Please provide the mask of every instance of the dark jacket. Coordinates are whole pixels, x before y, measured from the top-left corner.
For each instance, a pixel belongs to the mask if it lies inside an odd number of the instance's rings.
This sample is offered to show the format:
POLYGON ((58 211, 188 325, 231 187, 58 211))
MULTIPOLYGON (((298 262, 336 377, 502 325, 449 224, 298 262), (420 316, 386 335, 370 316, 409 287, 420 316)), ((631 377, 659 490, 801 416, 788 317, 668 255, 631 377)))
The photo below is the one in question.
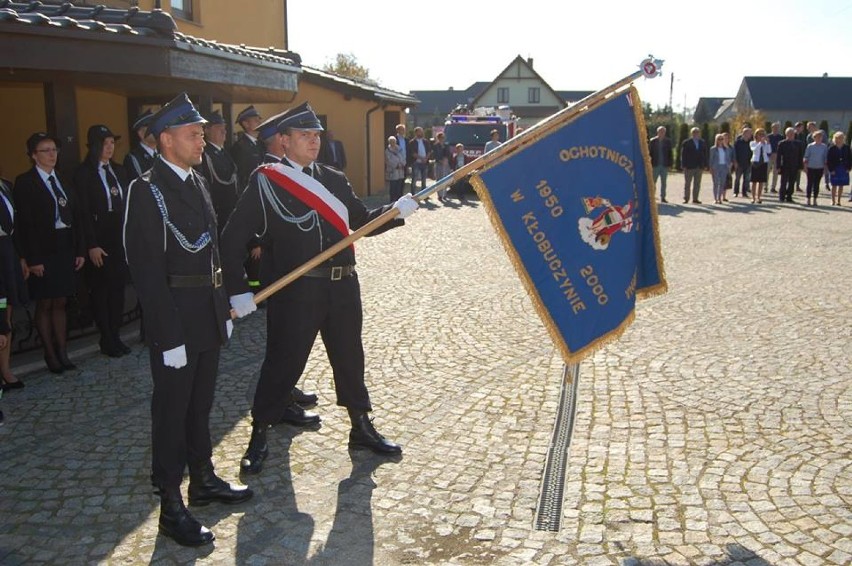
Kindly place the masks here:
MULTIPOLYGON (((244 275, 243 262, 246 256, 246 244, 258 233, 264 241, 263 270, 274 280, 278 279, 340 241, 345 237, 329 222, 318 214, 316 226, 310 217, 300 224, 288 222, 279 217, 260 190, 258 177, 264 169, 258 169, 252 177, 222 233, 222 256, 226 285, 229 295, 241 294, 250 290, 244 275)), ((350 230, 356 230, 390 209, 392 204, 369 210, 355 194, 346 176, 338 170, 315 162, 314 167, 314 178, 318 181, 343 203, 348 211, 350 230)), ((310 214, 313 209, 287 191, 273 183, 274 194, 292 218, 310 214)), ((329 266, 355 265, 354 249, 350 246, 334 256, 322 265, 329 266)), ((378 229, 373 235, 403 224, 403 220, 394 219, 378 229)))
MULTIPOLYGON (((418 139, 415 137, 408 141, 406 156, 408 166, 410 166, 417 161, 418 153, 418 139)), ((426 137, 421 138, 424 144, 425 150, 425 154, 427 162, 431 153, 431 143, 426 137)))
MULTIPOLYGON (((13 190, 13 196, 17 213, 15 225, 15 240, 17 246, 28 265, 42 265, 45 257, 58 252, 55 224, 55 202, 48 187, 34 167, 16 178, 13 190)), ((79 205, 72 184, 55 170, 61 186, 65 192, 72 215, 71 229, 74 237, 74 249, 76 257, 85 257, 85 247, 80 224, 80 214, 79 205)))
POLYGON ((839 147, 831 143, 827 152, 826 165, 830 172, 836 171, 838 167, 842 167, 848 171, 852 168, 852 151, 850 151, 850 146, 845 144, 839 147))
POLYGON ((216 219, 204 179, 194 170, 185 183, 160 159, 156 159, 152 169, 130 184, 124 233, 128 266, 143 310, 146 342, 160 353, 184 344, 189 352, 201 352, 218 347, 227 341, 226 321, 230 319, 228 300, 223 286, 174 287, 169 285, 169 275, 209 277, 220 267, 216 219), (210 235, 210 243, 196 254, 183 249, 174 232, 167 227, 151 188, 154 184, 162 195, 172 224, 191 242, 195 243, 205 231, 210 235))
POLYGON ((119 202, 112 212, 109 211, 109 203, 103 183, 98 170, 99 165, 84 160, 74 174, 74 186, 80 205, 81 226, 87 250, 100 246, 111 256, 117 254, 123 257, 122 224, 125 200, 129 183, 124 168, 116 162, 109 162, 120 186, 119 202))
POLYGON ((782 170, 789 171, 800 171, 803 167, 803 149, 801 144, 798 139, 789 140, 785 140, 780 141, 777 150, 777 167, 782 170))
POLYGON ((236 142, 231 146, 230 151, 231 156, 237 168, 238 180, 238 184, 240 191, 244 190, 251 174, 263 161, 265 152, 266 152, 264 143, 260 140, 253 142, 247 137, 245 133, 240 133, 236 142))
POLYGON ((661 165, 671 169, 673 164, 672 143, 670 138, 664 138, 662 141, 656 136, 649 140, 649 150, 651 162, 653 167, 657 167, 661 165), (662 146, 662 150, 663 162, 660 164, 658 155, 660 150, 660 146, 662 146))
POLYGON ((704 169, 708 167, 709 158, 706 144, 702 138, 698 139, 699 144, 697 149, 695 146, 694 140, 690 137, 682 143, 681 150, 681 167, 684 169, 704 169))
POLYGON ((753 155, 750 145, 750 140, 746 140, 739 136, 735 140, 734 146, 735 160, 739 168, 743 169, 750 167, 751 160, 753 155))
POLYGON ((324 140, 323 141, 318 161, 325 164, 342 170, 346 168, 347 164, 345 150, 342 142, 336 139, 332 141, 324 140), (332 152, 331 146, 334 145, 334 152, 332 152))
POLYGON ((124 158, 123 165, 128 178, 128 182, 133 180, 152 167, 154 159, 146 150, 142 148, 140 144, 135 144, 124 158))
POLYGON ((209 143, 205 146, 202 163, 195 168, 206 179, 219 228, 223 228, 229 216, 235 205, 240 192, 238 176, 236 164, 229 153, 223 149, 219 149, 209 143))

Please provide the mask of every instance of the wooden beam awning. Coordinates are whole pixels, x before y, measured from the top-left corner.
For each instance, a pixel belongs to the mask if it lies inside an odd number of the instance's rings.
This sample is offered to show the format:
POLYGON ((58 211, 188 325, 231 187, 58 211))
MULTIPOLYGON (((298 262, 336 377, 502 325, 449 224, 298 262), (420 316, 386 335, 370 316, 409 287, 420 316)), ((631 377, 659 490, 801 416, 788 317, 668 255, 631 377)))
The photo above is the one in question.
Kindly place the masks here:
POLYGON ((241 46, 229 45, 185 35, 168 28, 169 15, 158 11, 142 13, 152 17, 143 20, 138 11, 107 9, 93 15, 105 21, 78 19, 49 13, 57 6, 22 5, 18 8, 34 7, 41 11, 17 13, 13 8, 18 4, 0 1, 0 23, 0 59, 2 80, 50 82, 59 79, 70 79, 77 85, 103 89, 137 97, 165 96, 182 90, 208 93, 218 99, 233 102, 276 102, 289 99, 298 89, 298 75, 301 71, 300 58, 293 52, 287 57, 241 46), (150 27, 137 22, 155 21, 150 27), (122 18, 125 23, 109 23, 122 18))

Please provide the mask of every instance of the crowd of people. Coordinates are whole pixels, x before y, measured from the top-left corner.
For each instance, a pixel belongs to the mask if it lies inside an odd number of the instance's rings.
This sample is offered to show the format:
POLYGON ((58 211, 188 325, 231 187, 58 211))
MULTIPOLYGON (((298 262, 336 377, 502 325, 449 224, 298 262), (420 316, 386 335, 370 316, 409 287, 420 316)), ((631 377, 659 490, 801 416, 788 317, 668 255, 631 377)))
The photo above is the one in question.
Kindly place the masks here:
MULTIPOLYGON (((684 173, 685 183, 683 203, 701 204, 700 195, 702 173, 708 171, 712 178, 714 205, 728 202, 727 191, 733 189, 734 197, 751 198, 752 203, 761 204, 767 193, 776 194, 779 202, 792 203, 795 192, 804 192, 807 206, 817 206, 820 186, 824 182, 825 189, 831 192, 833 206, 841 206, 844 188, 850 183, 849 177, 852 166, 852 153, 843 133, 837 130, 831 137, 830 144, 826 144, 826 133, 818 129, 815 122, 808 122, 806 126, 800 122, 780 133, 781 124, 776 122, 772 124, 769 132, 746 125, 732 144, 728 132, 717 133, 712 147, 708 148, 697 127, 691 129, 689 138, 683 141, 680 148, 680 166, 684 173), (805 190, 800 187, 803 170, 805 174, 805 190)), ((674 164, 673 146, 664 126, 660 126, 648 143, 655 186, 659 182, 660 202, 667 203, 667 174, 674 164)))
MULTIPOLYGON (((465 145, 459 142, 454 145, 446 144, 444 132, 437 132, 433 139, 426 138, 423 127, 415 127, 413 137, 406 138, 407 127, 403 124, 397 124, 395 135, 388 137, 385 152, 385 177, 389 190, 389 198, 392 203, 403 194, 406 180, 410 175, 411 193, 416 193, 426 188, 427 177, 431 175, 433 179, 440 180, 466 164, 465 145), (419 181, 420 186, 418 191, 417 185, 419 181)), ((465 201, 465 194, 470 188, 470 184, 465 180, 461 180, 448 187, 440 188, 437 192, 438 202, 449 203, 451 191, 459 201, 465 201)), ((501 145, 498 131, 494 129, 491 133, 491 140, 485 144, 485 153, 501 145)))
MULTIPOLYGON (((59 373, 77 368, 68 357, 65 310, 67 298, 76 292, 75 272, 85 272, 103 354, 115 358, 131 352, 119 335, 125 287, 130 279, 140 302, 153 384, 151 404, 151 481, 160 499, 159 533, 181 544, 201 547, 216 537, 187 510, 180 488, 185 470, 189 471, 188 504, 241 503, 253 497, 252 489, 224 481, 214 472, 209 426, 220 352, 234 330, 232 317, 241 318, 256 311, 255 285, 275 281, 334 246, 354 231, 394 208, 398 213, 374 234, 403 225, 419 204, 408 194, 388 205, 368 210, 339 168, 319 162, 323 125, 307 102, 265 120, 250 106, 236 117, 243 131, 230 148, 225 148, 226 126, 218 111, 203 117, 184 93, 157 110, 141 115, 131 127, 139 142, 120 165, 114 158, 116 135, 102 123, 88 128, 88 154, 69 178, 57 171, 60 139, 45 132, 34 133, 25 144, 33 167, 0 190, 0 306, 0 362, 4 391, 25 387, 8 369, 10 308, 36 301, 36 323, 48 371, 59 373)), ((239 467, 245 474, 258 474, 269 455, 268 429, 279 423, 308 428, 318 424, 321 416, 306 409, 317 404, 317 396, 296 388, 318 333, 322 336, 333 372, 337 405, 346 407, 351 424, 348 447, 396 457, 403 449, 377 431, 369 415, 373 408, 365 382, 361 296, 352 246, 333 254, 288 286, 268 298, 266 350, 251 411, 252 435, 239 467)), ((327 153, 342 164, 346 163, 341 144, 327 153)))

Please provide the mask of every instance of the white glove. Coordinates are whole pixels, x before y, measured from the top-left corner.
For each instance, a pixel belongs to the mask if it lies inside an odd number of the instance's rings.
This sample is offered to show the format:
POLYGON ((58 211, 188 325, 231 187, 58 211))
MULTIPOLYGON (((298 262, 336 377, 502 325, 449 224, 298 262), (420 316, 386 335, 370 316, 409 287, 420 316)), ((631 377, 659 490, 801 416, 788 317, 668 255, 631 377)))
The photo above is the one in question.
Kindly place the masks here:
POLYGON ((411 194, 406 194, 398 199, 393 206, 399 210, 398 218, 404 219, 412 215, 419 207, 418 202, 413 198, 411 194))
POLYGON ((246 316, 257 310, 257 306, 253 299, 254 295, 250 292, 238 295, 230 296, 229 300, 232 308, 235 312, 237 317, 241 318, 246 316))
POLYGON ((234 327, 233 321, 229 319, 230 320, 226 320, 226 329, 227 337, 230 339, 231 336, 233 331, 234 327))
POLYGON ((173 349, 163 352, 164 365, 177 369, 179 369, 187 365, 187 357, 185 345, 181 345, 173 349))

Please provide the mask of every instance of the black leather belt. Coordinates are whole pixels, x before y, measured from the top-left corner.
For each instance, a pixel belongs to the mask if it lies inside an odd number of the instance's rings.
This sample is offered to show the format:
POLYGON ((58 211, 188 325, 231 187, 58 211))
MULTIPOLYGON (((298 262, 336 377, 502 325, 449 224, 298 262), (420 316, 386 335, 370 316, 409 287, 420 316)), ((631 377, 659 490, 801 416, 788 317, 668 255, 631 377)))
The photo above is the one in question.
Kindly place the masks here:
POLYGON ((341 280, 342 278, 351 276, 355 271, 355 265, 344 265, 346 266, 322 267, 318 267, 310 270, 304 273, 304 276, 318 278, 329 279, 333 281, 341 280))
POLYGON ((221 287, 223 282, 221 269, 217 269, 213 274, 203 275, 167 275, 167 283, 169 287, 176 288, 212 287, 217 288, 221 287))

